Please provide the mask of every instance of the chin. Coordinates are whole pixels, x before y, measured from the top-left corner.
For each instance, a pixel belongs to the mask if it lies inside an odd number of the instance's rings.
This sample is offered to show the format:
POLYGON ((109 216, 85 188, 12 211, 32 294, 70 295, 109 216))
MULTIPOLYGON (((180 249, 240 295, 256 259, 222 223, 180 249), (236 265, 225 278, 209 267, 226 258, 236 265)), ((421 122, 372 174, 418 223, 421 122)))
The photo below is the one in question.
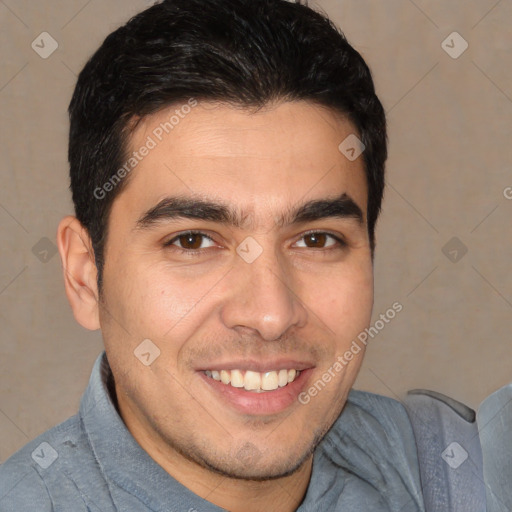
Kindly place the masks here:
POLYGON ((228 478, 241 480, 258 481, 265 481, 279 479, 289 476, 299 471, 310 458, 324 435, 315 435, 313 441, 309 445, 298 448, 296 444, 291 446, 288 451, 283 451, 282 447, 278 452, 272 447, 266 447, 266 453, 261 451, 257 446, 248 441, 243 444, 227 457, 220 457, 218 453, 213 457, 205 457, 196 461, 208 469, 228 478))
POLYGON ((232 479, 252 481, 267 481, 279 479, 289 476, 297 472, 309 458, 311 454, 309 452, 299 459, 276 460, 260 461, 253 465, 245 465, 238 460, 233 461, 233 463, 227 465, 216 463, 212 465, 208 465, 208 469, 212 470, 217 473, 225 477, 232 479))

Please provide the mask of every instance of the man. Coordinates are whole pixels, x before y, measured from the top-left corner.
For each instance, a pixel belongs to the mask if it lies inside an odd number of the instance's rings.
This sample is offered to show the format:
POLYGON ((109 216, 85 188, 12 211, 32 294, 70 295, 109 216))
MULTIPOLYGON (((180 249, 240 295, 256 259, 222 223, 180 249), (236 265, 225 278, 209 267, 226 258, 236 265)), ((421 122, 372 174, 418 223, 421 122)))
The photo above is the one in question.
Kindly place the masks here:
POLYGON ((33 441, 0 467, 0 511, 280 511, 425 511, 415 437, 406 411, 399 402, 367 393, 350 392, 366 350, 361 335, 369 325, 372 311, 375 228, 383 194, 386 147, 385 117, 365 62, 326 18, 304 5, 278 0, 168 0, 147 9, 109 36, 81 72, 71 103, 69 151, 71 186, 76 216, 63 218, 57 233, 67 295, 76 319, 84 328, 102 331, 106 351, 97 359, 78 414, 33 441))

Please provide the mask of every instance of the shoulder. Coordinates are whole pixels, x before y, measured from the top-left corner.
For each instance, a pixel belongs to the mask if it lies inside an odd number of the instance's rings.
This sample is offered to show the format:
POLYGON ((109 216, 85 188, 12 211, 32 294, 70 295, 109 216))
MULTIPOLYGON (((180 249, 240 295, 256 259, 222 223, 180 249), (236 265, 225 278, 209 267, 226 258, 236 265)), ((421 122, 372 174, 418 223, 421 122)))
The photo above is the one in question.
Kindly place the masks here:
POLYGON ((352 452, 356 447, 362 452, 378 454, 381 460, 399 460, 408 464, 417 465, 416 443, 411 423, 405 407, 399 402, 391 398, 367 392, 351 390, 344 408, 328 434, 329 439, 338 446, 348 445, 352 452))
POLYGON ((37 510, 41 512, 49 512, 53 511, 52 503, 43 480, 39 475, 35 468, 18 464, 6 462, 0 466, 0 512, 28 512, 32 510, 37 510))
POLYGON ((36 510, 42 512, 53 510, 52 500, 48 488, 48 482, 56 479, 55 475, 65 467, 73 464, 73 459, 78 460, 78 454, 86 441, 83 434, 78 416, 73 416, 66 421, 52 428, 27 444, 12 456, 0 466, 0 512, 8 512, 13 511, 20 512, 36 510))
POLYGON ((362 419, 364 418, 368 421, 373 420, 377 423, 374 426, 380 425, 378 429, 386 432, 390 435, 408 436, 412 434, 412 428, 406 408, 401 402, 389 397, 368 392, 353 390, 349 394, 346 407, 348 414, 356 415, 362 419))
MULTIPOLYGON (((367 392, 352 390, 340 415, 322 442, 322 450, 334 464, 348 469, 367 481, 380 481, 386 472, 390 478, 392 472, 416 499, 420 493, 419 464, 415 436, 405 407, 399 402, 391 398, 367 392)), ((385 485, 381 481, 379 485, 385 485)))
POLYGON ((401 414, 406 413, 404 406, 398 401, 392 398, 386 396, 364 391, 356 390, 352 390, 349 394, 347 402, 368 411, 380 412, 381 415, 387 416, 391 410, 392 412, 401 414))

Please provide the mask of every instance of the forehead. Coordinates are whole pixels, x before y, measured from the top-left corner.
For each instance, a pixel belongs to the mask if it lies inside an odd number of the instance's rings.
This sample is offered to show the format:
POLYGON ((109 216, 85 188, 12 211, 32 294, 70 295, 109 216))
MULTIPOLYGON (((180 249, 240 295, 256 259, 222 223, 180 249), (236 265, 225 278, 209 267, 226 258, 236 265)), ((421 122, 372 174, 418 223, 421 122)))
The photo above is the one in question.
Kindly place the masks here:
POLYGON ((353 124, 333 111, 304 101, 278 103, 255 112, 223 104, 200 102, 189 108, 184 108, 187 102, 175 105, 143 119, 134 131, 129 142, 129 155, 137 151, 139 159, 126 187, 114 203, 114 209, 124 206, 126 216, 141 211, 169 195, 185 195, 214 199, 243 207, 247 210, 268 214, 288 204, 347 193, 356 201, 362 210, 366 212, 367 193, 363 159, 348 160, 337 147, 350 135, 357 134, 353 124))

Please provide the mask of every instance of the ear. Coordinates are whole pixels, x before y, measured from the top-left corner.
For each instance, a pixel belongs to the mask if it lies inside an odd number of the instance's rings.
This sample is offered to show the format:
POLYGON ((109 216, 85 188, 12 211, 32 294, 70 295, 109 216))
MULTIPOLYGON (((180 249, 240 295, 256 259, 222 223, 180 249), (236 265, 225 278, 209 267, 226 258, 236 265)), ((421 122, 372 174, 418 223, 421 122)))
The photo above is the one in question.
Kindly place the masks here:
POLYGON ((97 286, 97 271, 94 258, 94 250, 88 233, 76 217, 66 216, 59 224, 57 232, 57 242, 62 264, 66 294, 71 306, 76 321, 85 328, 91 330, 96 330, 100 328, 98 303, 99 297, 97 286))

